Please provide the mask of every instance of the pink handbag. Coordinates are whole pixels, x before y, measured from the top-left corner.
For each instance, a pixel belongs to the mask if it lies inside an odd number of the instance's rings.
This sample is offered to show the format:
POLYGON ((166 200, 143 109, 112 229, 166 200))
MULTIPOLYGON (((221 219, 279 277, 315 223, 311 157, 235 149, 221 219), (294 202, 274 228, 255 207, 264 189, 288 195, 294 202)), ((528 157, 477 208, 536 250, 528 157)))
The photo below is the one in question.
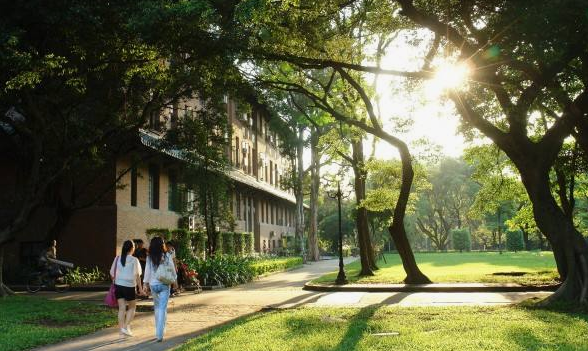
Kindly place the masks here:
POLYGON ((104 300, 105 305, 112 308, 118 307, 118 303, 116 297, 115 290, 115 286, 114 282, 116 278, 116 274, 118 263, 118 257, 117 257, 115 266, 114 277, 113 281, 107 294, 104 300))

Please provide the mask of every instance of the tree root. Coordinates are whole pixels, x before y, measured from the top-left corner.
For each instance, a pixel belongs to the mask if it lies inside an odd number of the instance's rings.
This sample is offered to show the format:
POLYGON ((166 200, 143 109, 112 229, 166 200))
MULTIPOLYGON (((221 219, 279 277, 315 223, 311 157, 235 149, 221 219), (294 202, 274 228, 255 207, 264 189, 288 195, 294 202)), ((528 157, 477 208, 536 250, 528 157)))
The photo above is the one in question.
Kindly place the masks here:
POLYGON ((5 297, 16 294, 9 288, 9 287, 2 283, 0 283, 0 297, 5 297))
POLYGON ((433 283, 428 277, 423 274, 416 274, 412 276, 408 276, 402 281, 406 284, 431 284, 433 283))

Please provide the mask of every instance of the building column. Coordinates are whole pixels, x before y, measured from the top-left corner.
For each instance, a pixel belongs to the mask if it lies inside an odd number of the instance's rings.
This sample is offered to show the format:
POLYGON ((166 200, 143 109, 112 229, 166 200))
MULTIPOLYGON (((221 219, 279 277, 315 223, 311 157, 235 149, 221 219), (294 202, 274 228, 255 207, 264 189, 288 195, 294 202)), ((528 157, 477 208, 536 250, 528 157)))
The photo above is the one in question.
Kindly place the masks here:
POLYGON ((261 239, 260 235, 261 231, 260 224, 260 200, 258 196, 257 196, 253 198, 254 204, 254 221, 253 219, 254 227, 254 247, 256 252, 260 252, 261 250, 261 239))

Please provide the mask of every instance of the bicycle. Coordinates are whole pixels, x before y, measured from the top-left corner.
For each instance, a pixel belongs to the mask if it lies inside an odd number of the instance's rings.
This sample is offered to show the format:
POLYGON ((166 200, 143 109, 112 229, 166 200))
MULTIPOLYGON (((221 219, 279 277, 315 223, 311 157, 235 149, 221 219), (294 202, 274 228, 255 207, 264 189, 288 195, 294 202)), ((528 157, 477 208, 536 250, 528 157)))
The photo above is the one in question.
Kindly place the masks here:
POLYGON ((61 293, 68 291, 70 287, 70 285, 64 282, 59 281, 65 274, 56 275, 51 273, 47 270, 32 273, 28 278, 26 287, 28 292, 35 293, 39 291, 44 288, 47 288, 56 292, 61 293))

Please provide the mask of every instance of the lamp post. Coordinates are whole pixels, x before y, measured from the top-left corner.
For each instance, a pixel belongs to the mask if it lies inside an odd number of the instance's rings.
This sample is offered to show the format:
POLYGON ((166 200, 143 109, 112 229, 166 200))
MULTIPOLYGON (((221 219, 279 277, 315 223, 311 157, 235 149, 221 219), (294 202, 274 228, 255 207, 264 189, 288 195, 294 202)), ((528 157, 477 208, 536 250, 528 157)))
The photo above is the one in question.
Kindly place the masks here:
POLYGON ((336 193, 328 192, 328 196, 334 199, 336 198, 338 202, 338 219, 339 241, 339 271, 335 283, 339 285, 347 284, 347 280, 344 269, 343 258, 343 248, 342 250, 343 244, 342 230, 341 213, 341 199, 343 196, 340 186, 340 181, 337 181, 337 189, 336 193))

